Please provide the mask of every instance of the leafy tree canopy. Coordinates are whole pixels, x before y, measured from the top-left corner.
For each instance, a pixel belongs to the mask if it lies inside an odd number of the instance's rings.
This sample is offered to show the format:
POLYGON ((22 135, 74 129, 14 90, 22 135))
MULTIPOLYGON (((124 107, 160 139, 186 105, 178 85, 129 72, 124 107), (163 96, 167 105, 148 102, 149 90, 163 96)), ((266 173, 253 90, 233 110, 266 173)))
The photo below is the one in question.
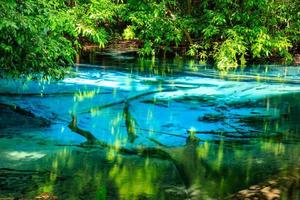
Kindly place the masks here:
POLYGON ((206 61, 213 61, 219 69, 224 70, 246 64, 248 60, 265 60, 276 57, 287 63, 292 60, 292 54, 299 49, 300 37, 300 0, 187 0, 182 1, 176 0, 40 0, 0 0, 0 64, 2 74, 9 74, 15 76, 25 75, 61 78, 68 72, 64 69, 72 63, 76 54, 84 43, 96 43, 102 48, 112 41, 122 39, 138 39, 142 45, 139 51, 141 56, 153 56, 160 53, 177 52, 206 61))

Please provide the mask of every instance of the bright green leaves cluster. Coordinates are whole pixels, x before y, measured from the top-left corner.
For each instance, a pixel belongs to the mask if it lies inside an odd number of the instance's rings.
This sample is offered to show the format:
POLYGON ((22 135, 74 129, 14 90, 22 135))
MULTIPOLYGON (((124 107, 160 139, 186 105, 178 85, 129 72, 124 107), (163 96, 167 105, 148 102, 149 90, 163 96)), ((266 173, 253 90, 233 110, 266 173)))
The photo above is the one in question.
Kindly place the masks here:
POLYGON ((0 56, 1 75, 8 73, 13 76, 26 75, 34 76, 38 74, 39 75, 50 76, 56 78, 60 78, 64 75, 64 71, 60 68, 73 61, 72 60, 75 52, 72 46, 72 42, 65 37, 66 32, 65 31, 63 20, 57 20, 55 16, 56 14, 56 10, 60 9, 59 4, 55 1, 32 0, 22 1, 17 1, 9 0, 0 3, 0 56))
POLYGON ((220 44, 216 43, 214 47, 214 57, 216 61, 218 69, 228 69, 237 67, 239 63, 242 67, 246 63, 245 59, 246 49, 247 51, 246 43, 243 36, 239 35, 235 30, 229 29, 227 32, 227 38, 220 44))
POLYGON ((55 78, 60 79, 68 72, 67 67, 73 63, 76 53, 80 49, 80 45, 85 42, 95 43, 103 48, 110 38, 107 26, 111 24, 117 14, 116 9, 117 5, 108 0, 77 1, 49 0, 26 0, 22 1, 16 0, 1 0, 0 5, 0 72, 2 76, 10 75, 11 76, 31 76, 37 78, 55 78))
POLYGON ((297 45, 300 40, 299 12, 300 8, 300 2, 279 0, 280 1, 262 0, 232 1, 226 1, 220 0, 214 1, 206 0, 199 3, 197 8, 200 14, 193 12, 193 18, 197 19, 203 23, 201 25, 191 25, 197 27, 199 31, 191 32, 196 41, 196 44, 191 45, 188 54, 191 55, 198 55, 200 59, 207 59, 212 58, 215 62, 219 69, 227 69, 245 65, 247 60, 265 60, 276 57, 287 63, 292 60, 291 51, 291 47, 297 45))
POLYGON ((124 36, 131 39, 135 36, 143 42, 143 47, 140 51, 140 54, 144 56, 155 55, 155 53, 162 51, 163 52, 171 51, 171 47, 175 47, 179 45, 183 40, 182 21, 175 16, 169 9, 170 5, 174 6, 177 1, 147 1, 129 0, 126 5, 127 13, 124 17, 126 23, 130 24, 124 31, 124 36))
POLYGON ((107 44, 109 40, 113 39, 114 32, 116 28, 114 26, 117 22, 119 16, 119 12, 121 12, 124 6, 120 4, 115 3, 109 0, 92 0, 90 1, 84 1, 69 9, 69 14, 74 17, 74 22, 73 22, 76 26, 76 30, 79 35, 80 39, 87 40, 90 42, 98 44, 102 49, 107 44))
POLYGON ((213 61, 219 69, 225 70, 239 66, 246 65, 247 61, 264 61, 275 58, 287 63, 292 60, 291 51, 291 47, 299 44, 300 38, 299 31, 300 27, 299 20, 300 3, 292 0, 249 0, 243 1, 205 0, 201 1, 195 0, 188 0, 184 1, 172 0, 159 1, 151 0, 143 1, 129 0, 125 3, 127 11, 123 19, 128 25, 123 34, 125 39, 139 38, 143 43, 143 47, 140 51, 141 55, 153 55, 156 53, 172 51, 174 52, 178 51, 178 46, 189 46, 186 52, 187 55, 197 57, 203 61, 213 61))

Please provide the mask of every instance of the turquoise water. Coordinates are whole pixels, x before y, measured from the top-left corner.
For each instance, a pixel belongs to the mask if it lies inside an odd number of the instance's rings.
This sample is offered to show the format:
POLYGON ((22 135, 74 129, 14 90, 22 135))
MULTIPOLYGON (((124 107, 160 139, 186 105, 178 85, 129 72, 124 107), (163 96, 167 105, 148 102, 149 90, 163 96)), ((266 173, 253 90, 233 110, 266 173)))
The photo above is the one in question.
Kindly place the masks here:
POLYGON ((128 56, 102 60, 91 64, 81 64, 74 68, 75 74, 60 81, 47 81, 0 80, 0 198, 9 197, 28 199, 33 199, 41 194, 53 194, 59 199, 221 199, 248 187, 281 176, 299 176, 300 124, 300 70, 296 67, 268 66, 259 66, 228 73, 217 72, 213 68, 192 62, 180 61, 135 60, 128 56))

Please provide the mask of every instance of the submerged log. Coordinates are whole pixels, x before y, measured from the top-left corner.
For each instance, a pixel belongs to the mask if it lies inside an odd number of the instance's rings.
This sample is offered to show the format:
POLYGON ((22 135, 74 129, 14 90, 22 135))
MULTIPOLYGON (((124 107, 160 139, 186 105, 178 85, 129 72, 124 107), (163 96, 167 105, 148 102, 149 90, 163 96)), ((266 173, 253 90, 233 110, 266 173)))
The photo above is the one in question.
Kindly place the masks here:
POLYGON ((7 108, 19 114, 31 117, 36 117, 33 113, 22 108, 18 106, 14 105, 0 103, 0 109, 7 108))
POLYGON ((72 115, 72 120, 68 126, 72 131, 77 133, 85 138, 86 138, 87 142, 90 144, 95 144, 97 140, 95 136, 88 131, 86 131, 82 129, 80 129, 77 125, 77 117, 74 115, 72 115))
POLYGON ((163 89, 151 91, 136 95, 114 102, 111 103, 98 106, 92 108, 81 112, 80 114, 90 113, 94 111, 99 111, 103 109, 118 105, 126 103, 126 102, 129 103, 130 101, 138 99, 142 97, 154 94, 161 92, 168 92, 175 91, 178 89, 174 89, 168 88, 167 89, 163 89))
POLYGON ((225 119, 225 116, 223 114, 217 113, 219 114, 208 114, 198 118, 198 121, 211 122, 217 122, 222 121, 222 123, 225 119))
POLYGON ((31 112, 16 105, 0 103, 0 110, 2 115, 3 113, 3 116, 0 115, 0 118, 4 118, 1 121, 0 126, 7 127, 11 126, 17 123, 14 121, 18 121, 17 125, 20 121, 24 122, 20 124, 24 125, 26 124, 30 127, 36 126, 41 127, 48 126, 50 125, 50 121, 48 119, 38 116, 31 112))

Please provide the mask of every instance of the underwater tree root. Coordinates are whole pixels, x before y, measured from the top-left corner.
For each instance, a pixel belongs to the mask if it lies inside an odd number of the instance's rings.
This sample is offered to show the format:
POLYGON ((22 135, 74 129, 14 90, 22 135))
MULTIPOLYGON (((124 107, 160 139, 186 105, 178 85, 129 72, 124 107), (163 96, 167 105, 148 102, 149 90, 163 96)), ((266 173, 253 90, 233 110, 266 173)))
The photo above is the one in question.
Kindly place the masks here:
POLYGON ((56 145, 59 146, 74 146, 86 148, 95 148, 102 147, 115 150, 115 151, 127 154, 134 155, 138 155, 147 156, 151 155, 153 157, 157 157, 165 159, 169 159, 170 158, 169 154, 162 150, 157 148, 134 148, 130 149, 123 147, 117 147, 117 146, 106 143, 97 139, 93 135, 93 134, 78 127, 77 124, 76 117, 72 115, 72 121, 69 125, 69 128, 74 132, 86 138, 87 142, 83 143, 79 145, 56 145))

